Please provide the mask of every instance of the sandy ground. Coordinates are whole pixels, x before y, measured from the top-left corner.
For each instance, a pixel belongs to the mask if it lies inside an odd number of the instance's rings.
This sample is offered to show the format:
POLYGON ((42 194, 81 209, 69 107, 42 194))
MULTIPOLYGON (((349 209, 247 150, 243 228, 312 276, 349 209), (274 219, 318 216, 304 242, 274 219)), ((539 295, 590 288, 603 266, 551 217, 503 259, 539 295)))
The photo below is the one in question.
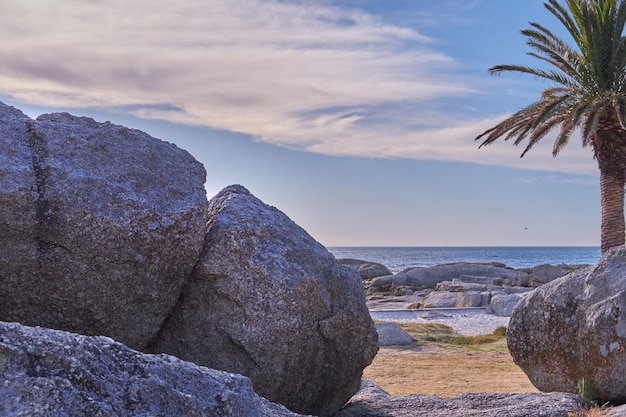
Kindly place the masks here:
POLYGON ((505 342, 501 342, 477 348, 447 346, 435 343, 409 347, 386 347, 380 349, 372 364, 364 370, 364 378, 373 381, 392 395, 419 394, 429 394, 450 397, 469 392, 537 392, 524 373, 514 363, 505 346, 505 342))

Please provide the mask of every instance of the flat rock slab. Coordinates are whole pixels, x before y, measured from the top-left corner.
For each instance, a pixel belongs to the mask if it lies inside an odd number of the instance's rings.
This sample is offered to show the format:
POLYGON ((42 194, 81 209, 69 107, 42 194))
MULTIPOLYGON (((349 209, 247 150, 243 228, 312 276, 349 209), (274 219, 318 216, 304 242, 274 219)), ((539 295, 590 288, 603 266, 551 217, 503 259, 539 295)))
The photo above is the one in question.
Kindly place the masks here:
POLYGON ((573 413, 581 410, 585 403, 584 399, 573 394, 557 393, 544 394, 540 393, 511 394, 497 393, 477 393, 465 394, 451 398, 445 398, 429 395, 391 396, 375 384, 364 380, 361 391, 338 413, 333 417, 489 417, 569 417, 573 413))

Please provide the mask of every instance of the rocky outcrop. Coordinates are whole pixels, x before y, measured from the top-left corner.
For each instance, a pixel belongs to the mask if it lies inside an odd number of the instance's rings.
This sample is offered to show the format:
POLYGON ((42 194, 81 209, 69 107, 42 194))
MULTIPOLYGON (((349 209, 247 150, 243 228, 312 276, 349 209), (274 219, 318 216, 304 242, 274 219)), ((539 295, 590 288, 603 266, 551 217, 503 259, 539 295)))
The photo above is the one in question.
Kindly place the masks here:
POLYGON ((85 416, 96 417, 175 416, 222 417, 298 417, 282 406, 271 403, 255 394, 248 378, 191 364, 167 355, 144 355, 106 337, 91 337, 60 331, 22 326, 18 324, 0 322, 0 366, 3 381, 0 385, 0 416, 85 416))
MULTIPOLYGON (((498 265, 474 263, 456 263, 429 267, 419 267, 406 270, 402 272, 406 278, 405 284, 417 289, 426 288, 434 288, 438 283, 458 278, 462 275, 485 277, 494 277, 506 279, 512 278, 516 271, 513 269, 498 265)), ((398 281, 404 278, 398 277, 398 281)))
POLYGON ((610 249, 595 266, 582 269, 540 287, 527 295, 516 307, 511 318, 507 334, 508 346, 516 364, 521 367, 535 386, 543 391, 577 392, 579 384, 584 380, 590 394, 600 400, 622 403, 626 400, 626 304, 626 246, 610 249))
POLYGON ((391 396, 379 387, 371 382, 364 380, 361 391, 334 417, 464 417, 468 416, 477 417, 569 417, 582 410, 585 405, 585 400, 575 395, 562 393, 546 394, 529 393, 525 394, 470 393, 451 398, 445 398, 429 395, 419 395, 391 396))
POLYGON ((205 169, 190 155, 172 144, 155 139, 140 131, 63 113, 43 115, 34 121, 15 108, 0 104, 0 319, 94 335, 107 335, 134 348, 142 349, 157 332, 174 305, 201 252, 206 218, 205 169))
POLYGON ((354 270, 339 265, 330 253, 280 211, 263 203, 241 186, 231 186, 223 190, 210 201, 206 242, 203 254, 175 309, 152 347, 154 352, 166 352, 187 360, 213 368, 226 370, 250 377, 257 392, 272 401, 284 404, 293 411, 326 416, 338 410, 358 389, 363 368, 371 362, 377 351, 377 336, 366 306, 360 277, 354 270))
POLYGON ((500 316, 510 316, 515 305, 522 299, 523 295, 536 287, 552 281, 565 274, 589 265, 541 265, 531 268, 514 269, 498 264, 455 263, 430 267, 424 267, 409 269, 391 276, 381 276, 365 281, 365 290, 371 300, 378 299, 382 296, 403 297, 407 296, 411 299, 407 304, 410 309, 419 308, 486 308, 487 312, 500 316))
POLYGON ((401 346, 412 345, 416 340, 407 332, 395 323, 387 322, 382 322, 374 324, 378 335, 378 340, 379 346, 401 346))
POLYGON ((363 280, 366 280, 378 277, 385 276, 391 276, 392 274, 389 269, 385 266, 378 263, 359 260, 353 259, 345 258, 336 260, 341 264, 352 268, 356 270, 359 274, 363 280))

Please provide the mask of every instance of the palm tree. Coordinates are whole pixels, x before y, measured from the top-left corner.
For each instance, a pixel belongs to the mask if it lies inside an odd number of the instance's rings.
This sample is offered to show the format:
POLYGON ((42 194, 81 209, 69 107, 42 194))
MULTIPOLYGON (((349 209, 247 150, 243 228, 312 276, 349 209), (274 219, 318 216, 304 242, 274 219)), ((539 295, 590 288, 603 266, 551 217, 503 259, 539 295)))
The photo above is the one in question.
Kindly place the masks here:
POLYGON ((626 0, 566 0, 566 7, 555 0, 548 0, 544 5, 568 31, 578 48, 573 48, 540 24, 530 23, 532 28, 521 31, 532 51, 527 54, 551 65, 547 70, 515 65, 498 65, 489 70, 492 75, 509 71, 528 74, 551 82, 551 86, 542 92, 540 99, 512 115, 497 125, 478 136, 475 140, 484 139, 480 147, 490 144, 502 136, 506 140, 513 139, 516 146, 528 139, 522 156, 556 127, 560 129, 553 146, 553 156, 557 155, 569 141, 574 132, 581 132, 583 146, 591 146, 600 171, 601 205, 602 209, 601 246, 603 254, 611 247, 623 245, 625 241, 624 196, 626 157, 626 40, 623 35, 626 19, 626 0))

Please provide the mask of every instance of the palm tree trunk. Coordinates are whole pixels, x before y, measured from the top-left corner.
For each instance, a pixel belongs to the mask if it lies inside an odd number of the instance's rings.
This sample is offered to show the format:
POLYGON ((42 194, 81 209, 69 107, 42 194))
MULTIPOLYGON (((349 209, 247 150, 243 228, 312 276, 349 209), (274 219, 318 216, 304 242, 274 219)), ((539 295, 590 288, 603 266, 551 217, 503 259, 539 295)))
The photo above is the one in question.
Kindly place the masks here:
POLYGON ((600 168, 600 175, 601 203, 602 210, 601 233, 601 249, 603 254, 612 247, 623 245, 625 241, 624 199, 624 186, 626 181, 626 177, 623 170, 605 169, 600 168))
POLYGON ((612 247, 624 245, 625 241, 624 196, 624 187, 626 183, 626 132, 613 115, 607 115, 600 120, 593 144, 594 151, 600 172, 601 206, 602 217, 601 224, 601 248, 603 254, 612 247))

